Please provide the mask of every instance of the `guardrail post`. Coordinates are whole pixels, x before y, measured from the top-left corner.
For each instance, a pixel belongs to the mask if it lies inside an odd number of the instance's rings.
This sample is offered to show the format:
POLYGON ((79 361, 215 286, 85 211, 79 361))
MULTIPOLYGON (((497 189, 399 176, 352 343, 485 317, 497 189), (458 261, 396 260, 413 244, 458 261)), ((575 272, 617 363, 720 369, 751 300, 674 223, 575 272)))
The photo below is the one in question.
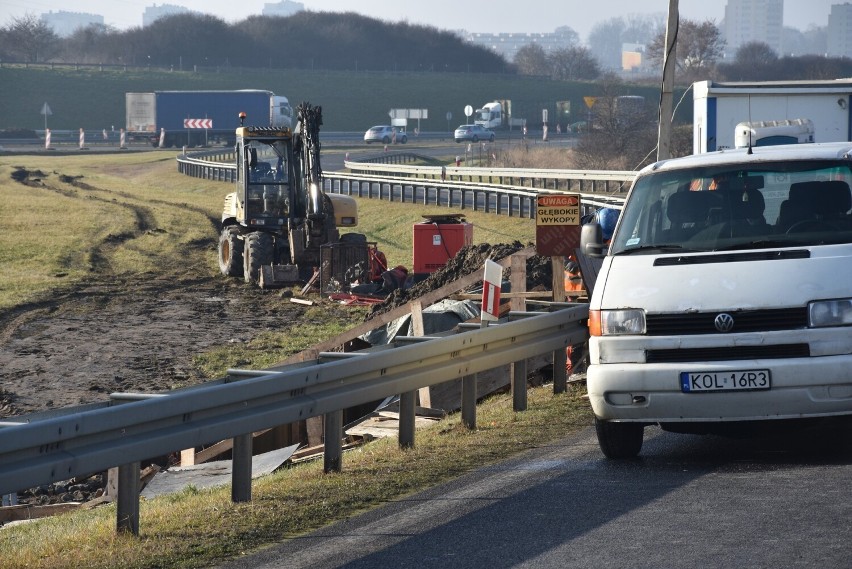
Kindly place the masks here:
POLYGON ((462 381, 462 422, 465 427, 471 430, 476 429, 476 420, 477 378, 476 374, 463 376, 462 381))
POLYGON ((139 506, 140 462, 138 461, 118 466, 117 512, 117 532, 128 532, 135 536, 139 535, 139 506))
POLYGON ((399 448, 413 448, 415 440, 416 396, 417 391, 411 391, 400 394, 399 439, 399 448))
POLYGON ((338 410, 324 414, 324 473, 340 472, 342 468, 342 424, 343 410, 338 410))
POLYGON ((566 367, 567 363, 567 355, 566 348, 562 347, 553 352, 553 390, 554 394, 563 393, 567 391, 567 371, 566 367))
POLYGON ((253 436, 251 432, 247 434, 239 435, 233 438, 232 459, 232 502, 247 502, 251 500, 252 460, 252 450, 253 436))
POLYGON ((511 388, 513 396, 513 411, 525 411, 527 408, 527 364, 526 359, 511 363, 511 388))

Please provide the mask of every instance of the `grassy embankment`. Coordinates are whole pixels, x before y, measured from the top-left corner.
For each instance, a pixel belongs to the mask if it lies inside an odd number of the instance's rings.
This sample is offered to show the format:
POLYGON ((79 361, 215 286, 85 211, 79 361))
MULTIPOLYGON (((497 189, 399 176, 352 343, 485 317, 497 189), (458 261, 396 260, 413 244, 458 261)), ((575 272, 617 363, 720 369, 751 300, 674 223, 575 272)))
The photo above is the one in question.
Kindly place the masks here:
MULTIPOLYGON (((3 568, 118 567, 199 567, 248 552, 404 496, 587 426, 591 416, 580 389, 556 397, 549 386, 531 390, 528 412, 513 413, 510 395, 495 396, 479 406, 477 431, 466 431, 455 416, 418 433, 416 449, 400 452, 394 440, 377 441, 345 455, 343 474, 324 475, 320 464, 308 462, 254 482, 252 503, 232 505, 228 487, 207 491, 191 490, 141 503, 141 532, 138 538, 116 535, 114 505, 0 530, 0 550, 8 552, 0 562, 3 568)), ((216 273, 214 225, 227 185, 184 177, 176 172, 173 153, 159 152, 116 156, 20 156, 0 158, 0 195, 7 207, 0 211, 2 270, 0 281, 0 307, 5 310, 91 279, 117 275, 191 279, 216 273), (18 166, 44 173, 39 186, 24 186, 11 178, 18 166), (77 178, 74 186, 62 175, 77 178)), ((392 263, 411 264, 411 225, 421 219, 421 208, 359 199, 363 231, 382 246, 392 263)), ((476 242, 529 241, 534 229, 531 221, 469 213, 476 242)))
MULTIPOLYGON (((159 279, 188 282, 197 279, 220 278, 216 261, 217 225, 224 195, 231 189, 229 184, 189 178, 176 172, 174 151, 108 155, 55 156, 44 154, 0 157, 0 194, 6 206, 0 214, 0 310, 10 310, 25 304, 36 305, 42 298, 53 297, 92 281, 116 284, 142 279, 159 279), (28 171, 29 186, 13 179, 28 171)), ((361 226, 357 229, 376 242, 391 263, 412 266, 412 225, 422 220, 423 208, 364 199, 359 200, 361 226)), ((244 348, 250 351, 253 366, 269 365, 342 331, 340 319, 312 309, 311 318, 317 329, 279 339, 266 333, 244 348)), ((474 224, 475 243, 530 242, 534 235, 533 221, 468 212, 467 219, 474 224)), ((217 377, 236 360, 246 360, 240 346, 225 346, 206 354, 198 354, 196 364, 206 377, 217 377)))

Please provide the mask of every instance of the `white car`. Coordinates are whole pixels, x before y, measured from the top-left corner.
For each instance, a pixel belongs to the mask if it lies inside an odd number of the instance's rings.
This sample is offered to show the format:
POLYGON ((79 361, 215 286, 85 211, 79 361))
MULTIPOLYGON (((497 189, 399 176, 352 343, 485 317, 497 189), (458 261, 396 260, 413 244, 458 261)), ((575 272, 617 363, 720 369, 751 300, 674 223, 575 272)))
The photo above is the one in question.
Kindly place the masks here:
POLYGON ((477 142, 482 141, 494 142, 495 136, 494 131, 477 124, 469 124, 467 125, 460 125, 454 132, 454 138, 455 142, 459 143, 463 141, 477 142))
POLYGON ((378 125, 372 127, 365 132, 364 137, 364 141, 368 144, 375 142, 384 144, 399 143, 403 144, 407 143, 407 133, 401 128, 388 125, 378 125))
POLYGON ((747 435, 776 420, 789 424, 792 420, 852 416, 852 192, 852 142, 758 147, 707 153, 659 162, 643 169, 635 179, 609 245, 604 244, 600 227, 593 223, 581 227, 581 248, 585 254, 603 259, 590 299, 587 387, 601 450, 609 458, 630 458, 641 452, 644 425, 655 424, 671 432, 747 435))

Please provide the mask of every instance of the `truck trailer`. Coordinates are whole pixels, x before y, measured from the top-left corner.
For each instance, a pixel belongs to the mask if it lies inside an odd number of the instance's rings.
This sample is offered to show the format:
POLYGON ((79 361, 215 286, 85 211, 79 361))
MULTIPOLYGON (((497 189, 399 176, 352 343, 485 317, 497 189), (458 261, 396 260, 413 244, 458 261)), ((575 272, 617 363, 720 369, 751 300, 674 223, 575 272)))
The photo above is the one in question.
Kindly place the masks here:
POLYGON ((271 90, 244 90, 188 91, 159 91, 143 93, 126 93, 126 131, 130 140, 148 139, 155 147, 206 146, 211 144, 234 145, 236 128, 240 125, 239 115, 244 112, 255 125, 273 127, 292 127, 293 111, 286 97, 275 95, 271 90))
POLYGON ((813 128, 812 142, 852 142, 852 115, 849 110, 852 99, 852 79, 813 81, 727 82, 701 81, 693 84, 694 113, 693 118, 693 154, 736 148, 736 126, 745 123, 768 125, 771 121, 779 125, 784 121, 811 123, 813 128))

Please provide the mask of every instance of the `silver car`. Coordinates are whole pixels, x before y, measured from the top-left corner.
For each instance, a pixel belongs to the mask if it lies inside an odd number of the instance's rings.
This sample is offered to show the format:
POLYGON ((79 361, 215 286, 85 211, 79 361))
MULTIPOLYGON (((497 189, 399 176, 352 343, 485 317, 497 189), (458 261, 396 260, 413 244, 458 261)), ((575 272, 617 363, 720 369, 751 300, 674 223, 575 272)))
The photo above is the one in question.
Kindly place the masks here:
POLYGON ((474 142, 485 141, 494 141, 495 137, 495 132, 480 125, 472 124, 468 125, 461 125, 454 131, 454 138, 457 143, 464 141, 470 141, 474 142))
POLYGON ((365 132, 364 141, 368 144, 375 142, 384 144, 397 143, 405 144, 407 141, 407 133, 400 128, 388 125, 378 125, 372 127, 365 132))

